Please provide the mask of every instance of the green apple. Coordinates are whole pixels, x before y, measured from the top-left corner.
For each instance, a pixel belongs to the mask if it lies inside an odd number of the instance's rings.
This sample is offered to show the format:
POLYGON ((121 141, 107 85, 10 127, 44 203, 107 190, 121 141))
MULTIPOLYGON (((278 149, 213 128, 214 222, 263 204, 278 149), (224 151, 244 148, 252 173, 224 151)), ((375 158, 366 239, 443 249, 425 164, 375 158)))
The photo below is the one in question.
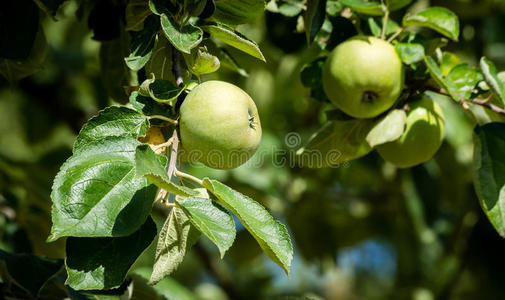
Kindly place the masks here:
POLYGON ((444 117, 441 109, 438 104, 427 97, 422 97, 421 99, 409 102, 410 109, 407 114, 406 127, 405 131, 398 140, 377 146, 376 148, 381 157, 400 168, 408 168, 422 163, 430 159, 438 150, 441 145, 444 134, 444 117))
POLYGON ((330 54, 323 68, 322 81, 324 90, 327 96, 335 106, 350 116, 357 118, 372 118, 384 112, 392 107, 402 91, 404 78, 402 63, 393 46, 385 41, 374 37, 356 36, 338 45, 330 54))
POLYGON ((182 147, 186 151, 185 156, 196 158, 204 164, 210 167, 220 169, 230 169, 238 167, 247 161, 255 152, 260 142, 262 130, 256 105, 249 95, 237 86, 223 81, 207 81, 193 88, 182 104, 180 110, 180 131, 182 147))

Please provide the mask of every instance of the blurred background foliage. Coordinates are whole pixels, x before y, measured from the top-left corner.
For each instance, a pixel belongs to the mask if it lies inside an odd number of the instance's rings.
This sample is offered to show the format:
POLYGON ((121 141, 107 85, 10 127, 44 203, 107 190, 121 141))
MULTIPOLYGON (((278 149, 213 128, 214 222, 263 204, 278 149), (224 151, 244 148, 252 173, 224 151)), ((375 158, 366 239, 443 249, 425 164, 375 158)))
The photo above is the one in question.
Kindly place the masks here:
MULTIPOLYGON (((330 105, 314 99, 300 81, 300 69, 320 54, 318 42, 307 47, 304 34, 297 32, 298 18, 266 11, 264 15, 248 25, 239 25, 238 30, 259 43, 267 60, 266 64, 230 49, 249 77, 244 77, 223 68, 216 73, 203 76, 203 80, 217 78, 237 84, 250 94, 258 106, 263 129, 262 143, 255 157, 245 165, 231 171, 217 171, 198 165, 184 166, 190 174, 217 178, 259 201, 287 226, 295 242, 295 254, 290 279, 262 253, 252 237, 240 227, 236 242, 222 262, 214 245, 204 239, 194 248, 176 272, 157 286, 155 295, 145 282, 153 262, 153 247, 144 253, 132 269, 133 296, 143 299, 300 299, 381 299, 503 299, 505 277, 505 242, 494 230, 480 208, 471 182, 472 130, 475 122, 447 98, 434 96, 444 109, 447 127, 445 143, 432 161, 408 170, 398 170, 386 163, 374 152, 360 159, 333 168, 321 169, 301 169, 291 163, 297 148, 324 123, 330 105)), ((124 19, 120 12, 125 2, 113 0, 73 0, 63 2, 53 17, 40 13, 40 23, 44 34, 37 36, 35 51, 48 52, 37 73, 17 81, 0 78, 0 240, 1 258, 8 262, 9 253, 28 253, 54 259, 64 258, 64 240, 46 244, 51 224, 50 211, 51 205, 50 194, 52 181, 61 164, 70 156, 74 139, 85 121, 108 105, 127 102, 127 95, 121 85, 134 84, 141 80, 128 72, 123 62, 128 37, 123 31, 124 19)), ((460 43, 450 43, 447 49, 474 67, 483 54, 494 61, 500 70, 505 70, 505 0, 418 0, 411 5, 412 10, 436 4, 455 11, 460 16, 462 36, 460 43)), ((40 294, 42 298, 56 299, 68 292, 75 299, 84 299, 76 292, 63 289, 64 273, 45 285, 40 294)), ((0 266, 0 293, 9 282, 3 262, 0 266)), ((398 22, 405 9, 392 15, 398 22)), ((29 265, 22 272, 31 273, 29 265)))

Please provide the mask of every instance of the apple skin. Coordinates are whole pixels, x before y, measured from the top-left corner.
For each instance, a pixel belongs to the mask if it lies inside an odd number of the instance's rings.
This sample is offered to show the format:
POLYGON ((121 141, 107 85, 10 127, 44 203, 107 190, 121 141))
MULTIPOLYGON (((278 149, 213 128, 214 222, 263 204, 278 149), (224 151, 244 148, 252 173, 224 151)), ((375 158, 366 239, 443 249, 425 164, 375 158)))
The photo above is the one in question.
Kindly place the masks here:
POLYGON ((403 87, 404 75, 402 63, 393 46, 385 41, 374 37, 356 36, 338 45, 330 54, 323 68, 322 80, 324 92, 334 105, 345 113, 356 118, 373 118, 391 108, 401 93, 403 87))
POLYGON ((210 167, 218 169, 230 169, 238 167, 247 161, 256 151, 261 139, 262 130, 256 105, 249 95, 237 86, 223 81, 207 81, 195 87, 186 97, 180 108, 180 131, 182 147, 187 153, 183 156, 190 157, 197 157, 199 161, 210 167))
POLYGON ((442 143, 444 135, 444 118, 442 110, 437 103, 426 97, 423 97, 419 100, 409 102, 410 109, 407 115, 406 127, 405 131, 399 139, 376 147, 377 151, 383 159, 392 163, 400 168, 408 168, 422 163, 430 159, 438 150, 442 143))

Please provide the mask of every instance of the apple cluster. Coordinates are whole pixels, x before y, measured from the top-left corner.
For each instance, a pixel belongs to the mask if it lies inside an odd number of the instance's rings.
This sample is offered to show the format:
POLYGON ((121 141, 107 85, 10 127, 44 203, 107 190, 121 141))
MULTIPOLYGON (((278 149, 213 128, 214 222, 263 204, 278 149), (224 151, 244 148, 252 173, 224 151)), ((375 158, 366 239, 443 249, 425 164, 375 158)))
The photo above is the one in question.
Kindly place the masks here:
MULTIPOLYGON (((331 52, 324 65, 322 78, 324 92, 333 104, 339 109, 348 115, 355 118, 374 118, 383 114, 393 107, 400 104, 399 100, 404 84, 404 69, 401 61, 394 47, 388 42, 378 38, 365 36, 355 36, 340 44, 331 52)), ((407 110, 407 118, 405 130, 401 137, 397 140, 376 146, 376 149, 382 158, 401 168, 405 168, 417 165, 430 159, 438 150, 442 143, 444 132, 444 117, 440 106, 427 97, 422 95, 407 100, 407 105, 402 106, 407 110)))

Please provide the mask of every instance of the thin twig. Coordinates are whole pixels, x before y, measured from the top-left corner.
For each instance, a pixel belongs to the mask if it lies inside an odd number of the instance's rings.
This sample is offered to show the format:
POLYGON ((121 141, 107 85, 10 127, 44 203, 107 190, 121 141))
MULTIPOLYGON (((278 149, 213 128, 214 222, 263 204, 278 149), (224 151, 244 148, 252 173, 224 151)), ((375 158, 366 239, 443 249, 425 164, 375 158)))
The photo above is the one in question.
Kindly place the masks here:
POLYGON ((152 150, 155 152, 160 149, 164 147, 169 147, 173 142, 173 138, 171 138, 166 141, 166 142, 156 145, 155 144, 152 148, 152 150))
POLYGON ((493 104, 489 103, 481 103, 477 101, 476 100, 478 99, 474 99, 470 101, 473 104, 481 105, 482 106, 489 109, 494 112, 498 114, 503 115, 505 116, 505 109, 503 109, 493 104))
POLYGON ((197 183, 203 186, 203 181, 200 179, 191 175, 180 171, 176 169, 174 173, 177 177, 184 178, 188 179, 197 183))
POLYGON ((390 43, 402 33, 404 29, 405 28, 401 27, 389 38, 388 38, 387 42, 389 42, 390 43))
MULTIPOLYGON (((505 116, 505 109, 499 107, 491 103, 489 103, 492 97, 492 94, 491 96, 485 99, 466 99, 463 97, 460 98, 461 105, 464 107, 465 104, 469 103, 482 106, 498 114, 503 115, 505 116)), ((441 88, 439 89, 434 89, 430 87, 428 89, 444 95, 446 96, 450 96, 450 95, 446 90, 441 88)))
POLYGON ((178 123, 178 121, 161 115, 152 115, 148 117, 150 118, 148 119, 157 119, 165 121, 170 123, 174 125, 177 125, 178 123))
POLYGON ((39 0, 33 0, 38 7, 45 13, 54 21, 56 22, 57 20, 55 16, 54 17, 44 3, 39 0))
POLYGON ((176 169, 178 145, 179 142, 177 132, 174 128, 174 130, 171 140, 172 138, 172 145, 170 153, 169 164, 168 171, 167 172, 169 180, 170 180, 176 169))

